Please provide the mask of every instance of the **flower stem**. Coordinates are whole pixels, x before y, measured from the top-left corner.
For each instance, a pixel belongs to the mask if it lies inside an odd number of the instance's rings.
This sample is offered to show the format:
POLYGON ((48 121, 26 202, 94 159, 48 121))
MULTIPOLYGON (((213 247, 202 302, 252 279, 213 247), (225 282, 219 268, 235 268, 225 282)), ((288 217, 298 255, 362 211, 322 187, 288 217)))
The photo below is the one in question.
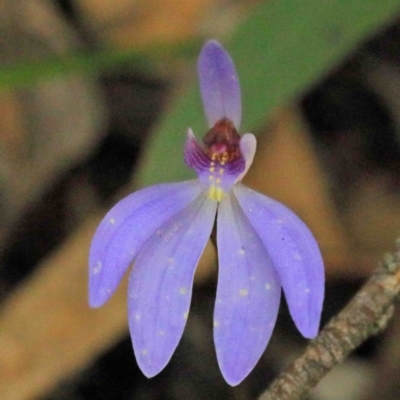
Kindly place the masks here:
POLYGON ((400 239, 396 244, 396 251, 387 255, 382 263, 370 278, 342 311, 332 318, 319 334, 317 338, 310 342, 302 355, 291 363, 276 379, 265 392, 260 395, 259 400, 297 400, 302 398, 334 367, 341 362, 355 349, 370 337, 377 334, 385 329, 393 314, 395 301, 398 299, 400 291, 400 239))

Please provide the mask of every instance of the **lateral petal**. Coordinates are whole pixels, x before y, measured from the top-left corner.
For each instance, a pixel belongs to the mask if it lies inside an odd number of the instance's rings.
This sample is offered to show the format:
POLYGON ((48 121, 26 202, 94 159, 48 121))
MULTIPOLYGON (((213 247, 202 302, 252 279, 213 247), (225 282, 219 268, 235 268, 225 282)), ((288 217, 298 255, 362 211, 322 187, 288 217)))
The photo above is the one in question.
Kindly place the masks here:
POLYGON ((318 334, 324 294, 324 269, 322 257, 317 243, 311 232, 301 219, 284 205, 238 183, 233 190, 245 214, 263 242, 272 259, 275 268, 279 276, 286 298, 291 315, 299 331, 307 338, 313 338, 318 334))
POLYGON ((194 200, 202 190, 197 180, 177 183, 157 185, 140 190, 128 196, 116 204, 106 215, 97 229, 92 242, 89 257, 89 303, 91 307, 100 307, 111 297, 125 272, 147 239, 163 224, 194 200))
POLYGON ((237 180, 239 183, 247 173, 251 165, 252 165, 256 150, 257 144, 256 137, 251 133, 246 133, 241 137, 240 142, 240 150, 243 157, 245 161, 245 168, 243 172, 238 176, 237 180))
POLYGON ((271 259, 258 235, 243 212, 235 197, 231 195, 223 199, 218 209, 217 228, 217 237, 219 266, 217 295, 214 316, 214 338, 220 369, 226 381, 233 386, 239 384, 252 370, 260 358, 266 347, 274 328, 279 307, 281 289, 278 276, 273 267, 271 259))
POLYGON ((198 62, 198 71, 201 94, 206 116, 210 127, 214 126, 216 122, 225 117, 231 120, 238 131, 240 127, 241 117, 241 98, 240 87, 234 65, 230 56, 222 46, 215 40, 209 40, 203 47, 200 54, 198 62))
POLYGON ((205 194, 201 195, 183 210, 170 219, 155 232, 140 251, 136 259, 130 276, 129 287, 128 313, 130 331, 135 354, 138 364, 142 371, 147 377, 151 377, 159 373, 169 361, 181 338, 189 311, 194 273, 200 257, 210 236, 214 224, 217 202, 209 200, 205 194))

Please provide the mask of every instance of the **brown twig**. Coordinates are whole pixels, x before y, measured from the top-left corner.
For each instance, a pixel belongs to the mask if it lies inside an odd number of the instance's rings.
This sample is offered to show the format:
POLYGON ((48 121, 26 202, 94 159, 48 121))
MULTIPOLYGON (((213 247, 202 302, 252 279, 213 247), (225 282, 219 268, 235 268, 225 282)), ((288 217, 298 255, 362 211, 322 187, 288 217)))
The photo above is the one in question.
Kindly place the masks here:
POLYGON ((335 366, 342 361, 355 349, 368 338, 384 330, 393 314, 394 304, 400 292, 400 244, 398 240, 396 252, 387 255, 382 264, 343 310, 328 323, 320 333, 317 338, 310 342, 305 351, 301 356, 291 363, 259 398, 259 400, 299 400, 313 387, 335 366))

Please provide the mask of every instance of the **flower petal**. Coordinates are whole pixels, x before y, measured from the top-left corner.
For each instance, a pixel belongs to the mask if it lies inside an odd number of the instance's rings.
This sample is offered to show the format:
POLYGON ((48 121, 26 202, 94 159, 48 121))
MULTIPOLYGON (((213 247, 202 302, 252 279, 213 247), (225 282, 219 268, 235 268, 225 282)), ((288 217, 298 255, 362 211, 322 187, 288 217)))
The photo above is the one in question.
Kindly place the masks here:
POLYGON ((152 186, 133 193, 116 204, 106 215, 97 229, 92 242, 89 259, 89 303, 91 307, 100 307, 111 297, 123 275, 144 243, 156 230, 160 226, 185 207, 197 197, 202 190, 197 180, 185 182, 152 186))
POLYGON ((244 186, 238 183, 233 190, 246 215, 263 242, 271 257, 275 268, 278 273, 292 317, 301 333, 308 338, 312 338, 317 335, 320 322, 324 292, 324 270, 322 257, 316 241, 309 229, 294 213, 282 204, 244 186))
POLYGON ((219 267, 219 272, 217 294, 214 316, 214 338, 219 365, 225 380, 232 386, 239 384, 252 370, 266 348, 275 324, 280 300, 280 285, 278 276, 273 268, 271 260, 263 244, 241 209, 235 197, 231 195, 226 197, 220 204, 218 211, 217 228, 217 236, 219 267))
POLYGON ((206 116, 210 127, 214 126, 216 122, 225 117, 231 120, 237 130, 239 130, 241 118, 241 99, 240 88, 235 68, 232 59, 222 46, 215 40, 209 40, 203 47, 199 57, 198 66, 198 70, 201 93, 206 116))
POLYGON ((238 176, 237 181, 241 181, 246 174, 247 174, 248 170, 252 164, 255 155, 257 144, 256 137, 250 133, 246 133, 241 137, 240 142, 240 148, 241 154, 245 161, 245 168, 243 172, 238 176))
POLYGON ((146 243, 138 255, 131 274, 129 284, 129 299, 128 303, 129 323, 134 350, 139 367, 148 378, 157 374, 166 366, 179 342, 185 326, 190 304, 194 272, 200 257, 210 236, 214 222, 217 204, 215 201, 208 200, 205 194, 201 194, 198 198, 158 229, 146 243))

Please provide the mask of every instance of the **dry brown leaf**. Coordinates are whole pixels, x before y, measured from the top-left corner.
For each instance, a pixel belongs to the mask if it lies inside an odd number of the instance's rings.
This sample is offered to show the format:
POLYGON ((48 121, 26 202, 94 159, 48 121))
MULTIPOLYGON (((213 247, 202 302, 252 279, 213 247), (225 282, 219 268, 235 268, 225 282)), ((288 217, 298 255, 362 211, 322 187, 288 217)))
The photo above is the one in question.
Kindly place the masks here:
POLYGON ((227 0, 194 0, 190 1, 180 0, 161 1, 157 0, 150 0, 146 1, 134 0, 77 0, 77 4, 92 30, 101 41, 120 48, 127 48, 157 44, 166 44, 181 43, 199 36, 209 36, 221 31, 221 25, 228 34, 237 20, 243 17, 243 12, 239 13, 239 9, 248 8, 251 4, 243 2, 238 2, 227 0))

